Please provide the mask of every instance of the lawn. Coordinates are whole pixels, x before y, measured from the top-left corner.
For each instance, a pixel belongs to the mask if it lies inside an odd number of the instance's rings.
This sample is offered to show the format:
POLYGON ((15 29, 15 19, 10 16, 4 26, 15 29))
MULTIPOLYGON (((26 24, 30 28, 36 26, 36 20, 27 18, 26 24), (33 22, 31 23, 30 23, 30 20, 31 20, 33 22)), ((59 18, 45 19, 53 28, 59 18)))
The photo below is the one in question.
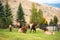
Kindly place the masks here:
POLYGON ((0 40, 60 40, 60 32, 55 32, 55 35, 48 35, 44 34, 44 31, 42 30, 37 30, 37 32, 35 33, 32 32, 31 34, 29 29, 27 32, 28 33, 18 33, 18 29, 13 29, 12 33, 11 31, 10 33, 8 29, 0 29, 0 40))

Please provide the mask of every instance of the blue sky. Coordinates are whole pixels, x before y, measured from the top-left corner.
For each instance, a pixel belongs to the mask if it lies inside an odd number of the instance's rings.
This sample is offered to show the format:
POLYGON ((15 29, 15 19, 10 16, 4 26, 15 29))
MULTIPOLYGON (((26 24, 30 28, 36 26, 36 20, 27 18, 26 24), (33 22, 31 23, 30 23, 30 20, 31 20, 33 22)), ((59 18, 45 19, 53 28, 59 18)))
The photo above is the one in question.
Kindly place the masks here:
POLYGON ((52 6, 60 8, 60 0, 29 0, 37 3, 44 3, 50 5, 48 6, 52 6))

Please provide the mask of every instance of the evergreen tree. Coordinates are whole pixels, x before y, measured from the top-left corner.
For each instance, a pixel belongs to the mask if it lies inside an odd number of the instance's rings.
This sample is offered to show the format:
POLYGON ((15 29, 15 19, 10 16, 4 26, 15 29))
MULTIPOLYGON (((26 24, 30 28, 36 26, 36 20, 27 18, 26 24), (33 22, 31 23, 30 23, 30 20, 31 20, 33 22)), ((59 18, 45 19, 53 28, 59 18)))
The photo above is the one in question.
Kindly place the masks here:
POLYGON ((20 24, 21 26, 25 24, 24 12, 22 6, 20 2, 20 5, 19 5, 17 13, 18 13, 17 16, 17 21, 21 20, 20 21, 20 24))
POLYGON ((5 24, 5 28, 8 28, 11 23, 12 25, 12 14, 11 9, 8 3, 8 0, 6 2, 4 14, 4 20, 3 20, 5 24))
POLYGON ((57 16, 54 16, 53 23, 56 27, 56 24, 57 26, 58 20, 57 16))
POLYGON ((3 21, 4 11, 4 7, 1 1, 1 0, 0 1, 0 28, 3 28, 3 24, 4 26, 3 21))
POLYGON ((4 13, 4 7, 1 1, 0 2, 0 17, 3 17, 4 13))
POLYGON ((4 28, 8 28, 11 23, 12 23, 12 18, 11 20, 12 16, 11 11, 8 4, 8 1, 6 1, 6 4, 4 9, 4 13, 1 14, 3 14, 2 19, 3 23, 2 21, 3 25, 2 27, 4 28))
POLYGON ((5 8, 3 5, 1 1, 0 2, 0 28, 8 28, 9 26, 12 22, 12 17, 11 10, 8 3, 8 0, 6 0, 6 3, 5 8))
POLYGON ((52 26, 53 26, 53 20, 51 18, 49 25, 52 26))

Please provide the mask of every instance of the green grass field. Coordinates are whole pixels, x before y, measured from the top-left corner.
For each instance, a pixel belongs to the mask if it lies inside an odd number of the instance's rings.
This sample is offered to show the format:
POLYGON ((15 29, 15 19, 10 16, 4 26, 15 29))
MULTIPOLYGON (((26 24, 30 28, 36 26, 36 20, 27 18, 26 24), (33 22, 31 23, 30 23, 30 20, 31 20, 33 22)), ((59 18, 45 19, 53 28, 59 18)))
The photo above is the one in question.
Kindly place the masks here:
POLYGON ((29 29, 27 32, 28 33, 18 33, 18 29, 13 29, 12 33, 11 31, 10 33, 8 29, 0 29, 0 40, 60 40, 60 32, 56 32, 55 35, 48 35, 44 34, 44 31, 42 30, 37 30, 37 32, 35 33, 32 32, 31 34, 29 29))

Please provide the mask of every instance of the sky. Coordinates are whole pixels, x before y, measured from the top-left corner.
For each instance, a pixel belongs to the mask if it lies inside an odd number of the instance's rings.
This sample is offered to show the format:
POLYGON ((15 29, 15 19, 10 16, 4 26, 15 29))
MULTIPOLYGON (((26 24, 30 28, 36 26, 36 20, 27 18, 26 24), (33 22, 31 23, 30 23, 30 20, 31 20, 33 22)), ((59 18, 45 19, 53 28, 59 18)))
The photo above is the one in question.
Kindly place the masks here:
POLYGON ((60 3, 60 0, 30 0, 32 1, 40 3, 60 3))
POLYGON ((44 3, 49 5, 52 6, 60 8, 60 0, 29 0, 37 3, 44 3))

